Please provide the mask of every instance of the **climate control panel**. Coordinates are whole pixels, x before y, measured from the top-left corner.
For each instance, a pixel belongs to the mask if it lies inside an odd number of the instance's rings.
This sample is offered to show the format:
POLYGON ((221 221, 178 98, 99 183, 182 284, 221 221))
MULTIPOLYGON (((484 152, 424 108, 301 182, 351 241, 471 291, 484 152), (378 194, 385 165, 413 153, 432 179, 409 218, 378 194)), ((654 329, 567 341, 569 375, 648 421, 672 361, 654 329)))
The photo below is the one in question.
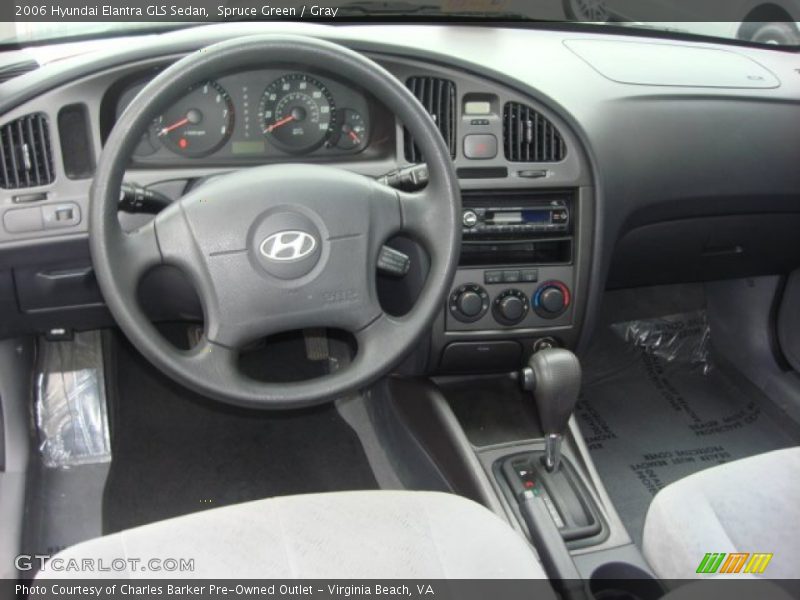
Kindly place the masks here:
POLYGON ((572 324, 573 291, 573 268, 566 266, 515 267, 507 269, 459 269, 453 289, 448 300, 447 329, 451 331, 467 331, 546 328, 572 324))

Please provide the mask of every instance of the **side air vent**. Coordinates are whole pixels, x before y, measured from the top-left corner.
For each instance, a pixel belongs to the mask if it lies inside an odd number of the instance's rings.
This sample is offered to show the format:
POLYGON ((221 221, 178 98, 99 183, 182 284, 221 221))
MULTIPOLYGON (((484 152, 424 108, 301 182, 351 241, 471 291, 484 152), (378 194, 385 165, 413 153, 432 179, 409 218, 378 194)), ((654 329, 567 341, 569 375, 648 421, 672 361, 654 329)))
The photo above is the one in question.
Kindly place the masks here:
POLYGON ((513 162, 557 162, 563 160, 566 154, 566 146, 560 133, 550 121, 534 109, 519 103, 510 102, 505 104, 503 114, 503 120, 504 150, 506 159, 513 162))
MULTIPOLYGON (((445 79, 415 76, 407 79, 407 86, 423 105, 432 117, 443 137, 450 151, 451 157, 455 158, 456 144, 455 119, 456 90, 453 82, 445 79)), ((411 163, 418 163, 423 162, 422 154, 407 129, 404 132, 404 149, 405 159, 411 163)))
POLYGON ((52 183, 54 176, 53 163, 48 124, 45 115, 41 113, 35 113, 18 119, 0 127, 0 188, 11 189, 33 187, 52 183))

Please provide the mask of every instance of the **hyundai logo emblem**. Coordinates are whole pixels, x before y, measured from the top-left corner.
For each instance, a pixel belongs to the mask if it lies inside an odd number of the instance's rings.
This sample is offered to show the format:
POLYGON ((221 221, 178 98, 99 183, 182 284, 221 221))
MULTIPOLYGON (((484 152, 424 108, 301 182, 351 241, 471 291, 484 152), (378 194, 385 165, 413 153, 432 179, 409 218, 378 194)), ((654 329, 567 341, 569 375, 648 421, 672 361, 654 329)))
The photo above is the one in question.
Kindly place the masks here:
POLYGON ((317 245, 316 238, 308 233, 300 230, 285 230, 273 234, 264 239, 260 246, 260 251, 263 256, 272 261, 283 262, 296 261, 304 258, 313 253, 317 245))

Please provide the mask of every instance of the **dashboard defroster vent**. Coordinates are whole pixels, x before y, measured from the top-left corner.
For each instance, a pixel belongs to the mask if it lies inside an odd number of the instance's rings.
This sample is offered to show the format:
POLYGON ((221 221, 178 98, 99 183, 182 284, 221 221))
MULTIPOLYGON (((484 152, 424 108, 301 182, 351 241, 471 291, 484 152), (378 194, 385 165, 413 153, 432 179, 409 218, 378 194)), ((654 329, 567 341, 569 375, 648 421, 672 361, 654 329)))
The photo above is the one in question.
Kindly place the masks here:
POLYGON ((566 155, 566 146, 560 133, 548 119, 532 108, 519 103, 509 102, 504 105, 503 121, 504 150, 506 159, 513 162, 557 162, 563 160, 566 155))
MULTIPOLYGON (((432 77, 415 76, 408 78, 406 85, 422 104, 431 116, 436 124, 449 149, 451 157, 455 158, 456 144, 455 117, 456 109, 456 91, 455 84, 451 81, 444 79, 432 77)), ((409 131, 404 129, 404 149, 405 159, 411 163, 418 163, 423 162, 423 158, 409 131)))
POLYGON ((22 60, 22 61, 2 66, 0 66, 0 84, 38 68, 38 62, 31 60, 22 60))
POLYGON ((0 188, 10 189, 34 187, 49 184, 54 180, 54 172, 49 130, 47 120, 43 113, 34 113, 20 118, 0 127, 0 188))

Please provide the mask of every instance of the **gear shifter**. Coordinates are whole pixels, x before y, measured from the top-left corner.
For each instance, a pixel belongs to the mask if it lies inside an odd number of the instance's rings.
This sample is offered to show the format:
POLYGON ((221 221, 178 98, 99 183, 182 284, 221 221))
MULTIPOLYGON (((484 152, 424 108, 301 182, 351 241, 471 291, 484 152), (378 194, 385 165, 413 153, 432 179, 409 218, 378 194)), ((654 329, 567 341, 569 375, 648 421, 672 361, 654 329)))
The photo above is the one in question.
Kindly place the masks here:
POLYGON ((561 443, 577 401, 581 384, 581 369, 579 359, 569 350, 558 348, 547 348, 534 353, 530 358, 528 365, 522 372, 524 389, 533 393, 545 437, 545 451, 544 464, 548 472, 556 472, 560 465, 561 443))

